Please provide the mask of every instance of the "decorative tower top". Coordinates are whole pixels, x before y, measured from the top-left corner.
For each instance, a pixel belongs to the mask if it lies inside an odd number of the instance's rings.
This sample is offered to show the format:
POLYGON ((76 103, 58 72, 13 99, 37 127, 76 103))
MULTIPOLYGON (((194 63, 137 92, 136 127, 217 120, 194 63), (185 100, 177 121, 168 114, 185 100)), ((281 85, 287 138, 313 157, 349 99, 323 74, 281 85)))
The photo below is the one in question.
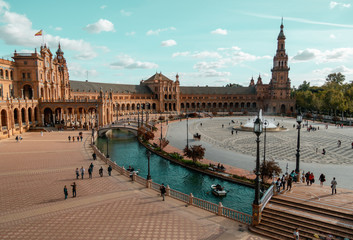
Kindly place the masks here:
POLYGON ((257 80, 257 85, 261 85, 262 83, 262 79, 260 73, 259 76, 257 80))
POLYGON ((254 80, 252 76, 249 86, 254 86, 254 80))
POLYGON ((176 76, 176 81, 179 82, 179 77, 178 72, 176 76))
POLYGON ((286 38, 283 31, 284 26, 283 23, 283 17, 282 17, 280 29, 281 29, 277 39, 279 40, 280 39, 286 39, 286 38))

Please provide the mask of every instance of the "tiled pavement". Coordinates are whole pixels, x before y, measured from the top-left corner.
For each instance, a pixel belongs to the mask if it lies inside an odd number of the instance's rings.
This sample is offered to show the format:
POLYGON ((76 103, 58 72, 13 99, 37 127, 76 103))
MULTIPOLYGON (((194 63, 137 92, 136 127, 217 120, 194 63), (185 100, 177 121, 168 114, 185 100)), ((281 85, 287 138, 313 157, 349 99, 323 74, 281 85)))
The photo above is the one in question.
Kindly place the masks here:
POLYGON ((107 176, 106 167, 101 161, 95 161, 93 179, 88 179, 87 169, 91 161, 91 150, 89 146, 89 132, 84 132, 84 142, 68 142, 67 135, 78 135, 78 132, 55 132, 45 133, 42 138, 39 133, 26 133, 22 135, 23 141, 17 144, 14 138, 0 141, 0 239, 147 239, 262 239, 249 233, 244 225, 210 213, 194 207, 188 207, 176 200, 168 198, 163 202, 157 193, 131 181, 127 178, 114 173, 112 177, 107 176), (75 169, 83 166, 86 170, 85 179, 75 180, 75 169), (78 186, 76 198, 71 198, 71 185, 74 180, 78 186), (69 198, 64 200, 63 188, 65 184, 69 189, 69 198), (98 176, 98 170, 102 165, 105 170, 103 179, 98 176))

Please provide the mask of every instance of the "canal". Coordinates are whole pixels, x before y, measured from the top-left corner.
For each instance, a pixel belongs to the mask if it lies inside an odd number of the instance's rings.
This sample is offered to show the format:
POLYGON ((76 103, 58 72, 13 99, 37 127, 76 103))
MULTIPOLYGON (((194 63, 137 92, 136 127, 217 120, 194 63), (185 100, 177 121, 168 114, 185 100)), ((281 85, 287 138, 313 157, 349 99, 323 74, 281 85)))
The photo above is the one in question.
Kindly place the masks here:
MULTIPOLYGON (((195 197, 203 199, 217 204, 222 201, 223 206, 252 215, 252 204, 254 197, 254 189, 241 185, 224 180, 209 176, 181 166, 152 153, 150 161, 152 181, 161 184, 169 185, 173 189, 188 194, 192 193, 195 197), (213 184, 219 184, 225 187, 225 190, 229 191, 226 197, 217 197, 212 194, 210 186, 213 184)), ((117 165, 126 167, 133 166, 135 170, 139 170, 139 175, 146 178, 148 171, 148 163, 146 155, 146 148, 140 144, 134 134, 123 130, 113 130, 108 142, 106 137, 97 138, 97 146, 101 152, 106 153, 107 149, 107 141, 111 160, 117 163, 117 165)))

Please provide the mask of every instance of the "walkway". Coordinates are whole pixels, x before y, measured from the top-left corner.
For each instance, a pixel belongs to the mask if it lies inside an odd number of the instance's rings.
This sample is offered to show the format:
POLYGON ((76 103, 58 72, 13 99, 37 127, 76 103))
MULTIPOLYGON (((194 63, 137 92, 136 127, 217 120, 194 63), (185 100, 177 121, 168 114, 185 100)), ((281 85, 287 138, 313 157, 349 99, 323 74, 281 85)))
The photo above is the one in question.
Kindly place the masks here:
POLYGON ((244 225, 191 206, 187 207, 178 201, 168 197, 164 203, 155 191, 147 189, 114 172, 112 177, 107 177, 106 166, 100 161, 95 161, 93 179, 88 179, 87 169, 91 161, 91 150, 89 145, 91 131, 84 132, 84 142, 68 142, 68 136, 78 136, 78 131, 44 133, 43 137, 38 133, 26 133, 22 135, 23 141, 18 143, 12 138, 0 142, 0 184, 1 188, 0 201, 0 239, 125 239, 164 239, 263 239, 249 233, 244 225), (86 175, 83 180, 75 180, 75 168, 86 167, 86 175), (74 180, 77 184, 77 198, 71 198, 71 185, 74 180), (63 188, 65 184, 68 188, 70 197, 64 201, 63 188), (97 171, 102 165, 104 169, 104 177, 100 178, 97 171))

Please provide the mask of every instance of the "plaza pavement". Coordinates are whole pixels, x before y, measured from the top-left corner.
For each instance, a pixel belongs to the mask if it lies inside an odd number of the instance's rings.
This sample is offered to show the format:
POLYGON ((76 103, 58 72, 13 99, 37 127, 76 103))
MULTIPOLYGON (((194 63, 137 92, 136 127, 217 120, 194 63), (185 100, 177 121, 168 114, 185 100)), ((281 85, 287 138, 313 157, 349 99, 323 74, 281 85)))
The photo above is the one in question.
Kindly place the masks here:
POLYGON ((111 178, 107 176, 107 166, 97 159, 94 163, 93 179, 88 179, 88 167, 91 162, 90 132, 84 132, 83 142, 68 142, 68 136, 78 136, 78 131, 66 131, 64 132, 45 132, 43 137, 37 132, 30 132, 22 134, 23 140, 19 144, 12 138, 0 141, 0 239, 51 239, 124 239, 141 239, 148 240, 161 239, 165 240, 192 239, 263 239, 249 233, 245 225, 191 206, 187 207, 181 202, 167 197, 164 203, 155 191, 148 189, 113 171, 111 178), (75 169, 82 166, 87 170, 84 179, 75 180, 75 169), (77 198, 71 198, 71 184, 75 181, 77 185, 77 198), (69 198, 64 200, 63 188, 65 184, 68 188, 69 198), (104 178, 99 177, 98 170, 102 165, 104 169, 104 178))
MULTIPOLYGON (((309 132, 305 129, 301 129, 300 169, 305 172, 310 171, 314 173, 317 181, 320 174, 325 173, 327 181, 325 183, 326 187, 334 176, 338 182, 338 187, 349 189, 353 189, 352 181, 353 163, 353 150, 351 146, 353 139, 353 127, 336 128, 333 124, 326 129, 324 124, 309 121, 309 124, 319 128, 319 130, 309 132), (342 143, 341 147, 336 146, 339 139, 342 143), (321 154, 323 147, 326 151, 326 155, 321 154), (318 153, 315 152, 318 147, 318 153)), ((235 117, 226 117, 193 119, 189 119, 189 145, 200 144, 206 148, 205 158, 209 160, 227 165, 232 168, 244 169, 250 172, 255 168, 256 142, 255 144, 256 137, 254 133, 239 131, 231 136, 231 131, 232 127, 238 127, 241 122, 245 123, 249 117, 235 117), (192 136, 195 132, 201 134, 201 141, 195 141, 192 136), (231 119, 236 122, 231 124, 231 119)), ((284 173, 288 163, 288 171, 294 170, 295 166, 297 142, 297 131, 293 126, 296 121, 292 118, 266 117, 264 117, 289 129, 284 132, 267 132, 266 143, 266 159, 273 159, 278 162, 284 173)), ((186 121, 176 121, 168 125, 168 130, 165 134, 167 139, 170 141, 169 145, 178 149, 183 149, 186 144, 186 121)), ((260 149, 260 159, 263 159, 263 143, 264 132, 261 136, 260 149)))

